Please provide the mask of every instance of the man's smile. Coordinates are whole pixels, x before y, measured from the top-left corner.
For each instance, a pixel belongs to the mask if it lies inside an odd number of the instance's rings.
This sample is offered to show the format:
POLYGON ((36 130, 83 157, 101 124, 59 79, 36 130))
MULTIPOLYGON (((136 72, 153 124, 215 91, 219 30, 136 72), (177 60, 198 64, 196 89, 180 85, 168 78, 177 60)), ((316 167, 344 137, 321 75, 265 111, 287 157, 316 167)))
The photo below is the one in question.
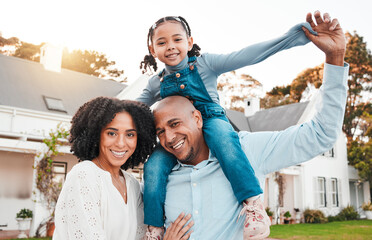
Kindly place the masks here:
POLYGON ((182 139, 181 140, 176 143, 176 144, 171 147, 176 150, 177 150, 181 148, 185 141, 186 140, 182 139))

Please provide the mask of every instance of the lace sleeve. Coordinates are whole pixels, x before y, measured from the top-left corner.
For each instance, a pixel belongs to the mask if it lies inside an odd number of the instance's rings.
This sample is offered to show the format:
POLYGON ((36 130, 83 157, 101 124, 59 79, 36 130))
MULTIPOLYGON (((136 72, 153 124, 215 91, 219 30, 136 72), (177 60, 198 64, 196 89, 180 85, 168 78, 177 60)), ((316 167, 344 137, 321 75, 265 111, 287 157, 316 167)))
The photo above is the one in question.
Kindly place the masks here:
POLYGON ((137 209, 137 227, 136 240, 140 240, 144 239, 147 228, 147 225, 144 224, 144 213, 143 198, 140 183, 139 184, 137 180, 134 181, 136 181, 137 189, 137 204, 138 202, 137 209))
POLYGON ((103 228, 103 224, 100 212, 100 208, 101 204, 100 199, 100 176, 95 173, 91 168, 87 168, 75 167, 68 175, 57 203, 55 215, 55 221, 56 227, 54 239, 79 239, 100 240, 104 240, 106 239, 103 228))

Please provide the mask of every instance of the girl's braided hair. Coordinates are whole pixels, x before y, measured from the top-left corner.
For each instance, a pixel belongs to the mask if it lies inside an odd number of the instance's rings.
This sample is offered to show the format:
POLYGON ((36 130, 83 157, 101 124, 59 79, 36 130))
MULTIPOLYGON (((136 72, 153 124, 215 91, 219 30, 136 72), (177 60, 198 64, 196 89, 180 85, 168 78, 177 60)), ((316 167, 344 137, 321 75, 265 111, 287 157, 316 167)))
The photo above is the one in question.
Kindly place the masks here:
POLYGON ((120 100, 115 98, 103 97, 98 97, 89 101, 80 107, 72 119, 70 133, 69 141, 71 145, 71 151, 80 161, 85 160, 91 160, 97 157, 99 154, 100 134, 102 129, 113 120, 116 114, 122 112, 126 112, 130 114, 135 124, 138 136, 137 141, 137 146, 132 156, 120 167, 125 170, 134 167, 144 162, 153 151, 156 142, 156 138, 153 114, 147 105, 135 101, 127 100, 120 100))
MULTIPOLYGON (((161 24, 167 21, 175 21, 180 23, 186 32, 187 36, 191 38, 191 30, 188 23, 187 22, 183 17, 179 16, 178 17, 174 16, 168 16, 158 20, 158 21, 149 28, 149 30, 147 38, 147 46, 149 51, 149 55, 145 55, 143 62, 141 60, 140 69, 143 69, 142 72, 143 73, 147 72, 147 70, 151 70, 151 66, 156 73, 157 70, 157 64, 155 59, 152 55, 149 47, 153 37, 155 29, 161 24)), ((188 51, 188 57, 196 56, 200 56, 200 51, 201 49, 197 44, 193 44, 192 50, 188 51)))

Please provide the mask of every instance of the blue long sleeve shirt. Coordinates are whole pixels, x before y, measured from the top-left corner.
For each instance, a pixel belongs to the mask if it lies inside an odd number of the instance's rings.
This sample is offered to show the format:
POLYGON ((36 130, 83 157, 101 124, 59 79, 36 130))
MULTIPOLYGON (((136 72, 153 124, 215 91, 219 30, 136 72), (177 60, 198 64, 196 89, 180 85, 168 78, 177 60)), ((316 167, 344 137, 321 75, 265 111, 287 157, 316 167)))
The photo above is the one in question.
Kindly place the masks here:
MULTIPOLYGON (((341 131, 347 94, 347 87, 348 65, 344 64, 344 67, 325 64, 323 82, 320 92, 321 100, 315 115, 310 121, 303 124, 290 127, 286 130, 274 132, 239 132, 241 145, 250 162, 263 189, 266 174, 307 161, 332 148, 341 131)), ((178 163, 173 169, 168 179, 165 204, 166 227, 175 220, 181 212, 190 213, 195 224, 190 239, 211 240, 238 240, 243 239, 243 228, 244 216, 237 221, 239 213, 242 207, 236 199, 230 184, 223 173, 217 160, 213 155, 195 166, 178 163)))
MULTIPOLYGON (((267 41, 251 45, 238 51, 227 54, 203 54, 199 57, 197 57, 196 64, 201 78, 210 96, 215 103, 219 104, 219 97, 217 91, 217 80, 218 76, 224 73, 261 62, 270 56, 280 51, 294 47, 307 44, 309 41, 302 29, 302 26, 306 27, 310 32, 316 35, 317 33, 312 30, 308 22, 295 25, 285 34, 277 38, 267 41)), ((145 103, 150 106, 161 99, 160 94, 160 79, 158 75, 154 75, 149 80, 147 85, 141 94, 136 100, 145 103)), ((175 66, 170 66, 166 65, 165 70, 165 76, 188 67, 188 56, 175 66)))

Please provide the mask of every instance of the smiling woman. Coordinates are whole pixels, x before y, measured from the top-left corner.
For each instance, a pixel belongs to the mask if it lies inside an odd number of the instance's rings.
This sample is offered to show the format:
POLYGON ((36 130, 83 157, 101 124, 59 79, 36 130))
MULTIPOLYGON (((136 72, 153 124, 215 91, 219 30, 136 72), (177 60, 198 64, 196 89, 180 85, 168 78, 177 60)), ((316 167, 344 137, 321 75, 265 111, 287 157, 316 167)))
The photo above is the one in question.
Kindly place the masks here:
POLYGON ((74 116, 72 120, 70 141, 73 154, 78 157, 81 162, 73 167, 73 169, 69 172, 56 206, 55 221, 56 227, 53 239, 141 239, 144 235, 146 227, 143 223, 142 195, 138 181, 124 170, 144 162, 152 151, 156 140, 152 113, 146 105, 133 101, 99 97, 88 102, 81 107, 74 116))

